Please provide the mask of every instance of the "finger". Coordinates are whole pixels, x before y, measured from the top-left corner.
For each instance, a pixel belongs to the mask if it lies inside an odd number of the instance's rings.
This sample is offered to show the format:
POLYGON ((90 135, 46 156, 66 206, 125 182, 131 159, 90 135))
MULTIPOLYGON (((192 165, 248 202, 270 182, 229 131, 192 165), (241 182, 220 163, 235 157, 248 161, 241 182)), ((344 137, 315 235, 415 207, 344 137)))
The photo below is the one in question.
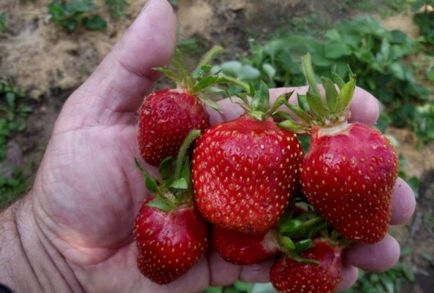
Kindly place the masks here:
POLYGON ((339 291, 343 291, 350 288, 351 287, 355 284, 358 278, 358 271, 356 267, 352 266, 344 266, 342 270, 342 280, 338 286, 336 290, 339 291))
POLYGON ((209 255, 210 283, 213 286, 224 286, 233 284, 239 278, 241 270, 241 266, 234 265, 227 262, 222 259, 216 252, 213 252, 209 255))
POLYGON ((107 110, 111 112, 121 112, 136 111, 146 92, 150 90, 157 75, 153 70, 154 67, 166 65, 174 49, 176 30, 176 20, 171 5, 165 0, 149 0, 136 19, 113 49, 105 58, 88 80, 74 93, 70 100, 74 103, 83 104, 93 110, 91 114, 106 114, 107 110))
POLYGON ((207 109, 208 112, 210 117, 210 124, 212 125, 216 125, 226 121, 229 121, 237 118, 242 115, 244 111, 241 106, 235 103, 228 98, 218 101, 219 108, 222 111, 218 112, 209 107, 207 109))
POLYGON ((345 254, 345 263, 351 265, 355 266, 367 271, 374 272, 380 272, 385 271, 395 265, 399 259, 400 255, 400 247, 397 241, 391 236, 387 235, 383 240, 374 244, 364 245, 360 244, 356 244, 348 249, 345 254))
MULTIPOLYGON (((351 105, 350 107, 351 115, 350 121, 354 122, 357 121, 369 125, 374 125, 378 119, 380 111, 380 105, 378 101, 375 97, 365 90, 361 88, 357 87, 354 93, 351 105)), ((283 94, 293 91, 295 92, 291 96, 290 101, 295 103, 296 101, 297 94, 304 94, 308 91, 308 86, 304 86, 300 87, 296 87, 280 88, 270 89, 269 93, 271 102, 275 100, 275 99, 283 94)))
POLYGON ((398 225, 407 223, 409 221, 415 210, 416 205, 416 201, 415 196, 413 191, 407 183, 402 179, 398 178, 395 184, 394 191, 392 197, 392 210, 391 225, 398 225))
POLYGON ((251 265, 247 266, 244 266, 241 270, 240 278, 242 281, 249 282, 269 282, 269 274, 272 264, 273 266, 274 260, 268 260, 268 261, 258 264, 251 265))

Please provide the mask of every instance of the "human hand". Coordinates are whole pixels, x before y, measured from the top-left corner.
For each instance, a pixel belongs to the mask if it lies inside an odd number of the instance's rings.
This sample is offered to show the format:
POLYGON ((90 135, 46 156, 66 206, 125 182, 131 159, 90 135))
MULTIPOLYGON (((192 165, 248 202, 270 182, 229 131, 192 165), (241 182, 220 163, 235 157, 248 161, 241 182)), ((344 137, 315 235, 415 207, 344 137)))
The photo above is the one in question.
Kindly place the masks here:
MULTIPOLYGON (((258 265, 242 267, 228 264, 214 253, 201 259, 198 264, 178 280, 166 286, 158 286, 142 276, 136 266, 137 249, 132 234, 134 219, 147 193, 140 173, 134 166, 133 159, 138 153, 136 145, 136 112, 145 94, 149 91, 156 76, 152 68, 166 64, 172 53, 175 43, 175 18, 169 3, 159 0, 149 0, 145 8, 124 36, 87 81, 68 98, 56 123, 45 155, 39 170, 29 199, 39 233, 60 254, 72 271, 71 278, 75 278, 84 291, 169 292, 198 292, 211 284, 220 285, 229 284, 240 278, 246 281, 267 281, 270 262, 258 265)), ((350 286, 356 279, 356 266, 370 270, 382 270, 392 265, 399 257, 399 246, 393 238, 389 237, 378 243, 370 246, 357 246, 349 250, 346 257, 347 263, 341 288, 350 286)), ((394 194, 392 223, 404 223, 411 215, 414 208, 414 197, 405 182, 399 180, 394 194)), ((353 105, 353 119, 372 124, 378 116, 378 104, 374 98, 362 90, 358 90, 353 105)), ((223 100, 221 106, 223 115, 210 111, 212 122, 216 123, 235 118, 240 114, 240 108, 223 100)), ((271 97, 275 97, 277 90, 271 90, 271 97)), ((155 174, 156 170, 148 166, 149 170, 155 174)))

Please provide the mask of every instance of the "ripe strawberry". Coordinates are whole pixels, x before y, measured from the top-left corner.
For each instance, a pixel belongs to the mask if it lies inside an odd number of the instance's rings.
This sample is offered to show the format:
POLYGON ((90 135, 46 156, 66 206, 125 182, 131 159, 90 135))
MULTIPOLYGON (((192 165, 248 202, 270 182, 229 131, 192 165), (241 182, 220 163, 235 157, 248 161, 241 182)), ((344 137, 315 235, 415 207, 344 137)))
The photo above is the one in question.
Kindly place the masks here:
POLYGON ((213 231, 213 247, 222 258, 228 262, 238 265, 246 265, 260 263, 271 257, 279 252, 279 248, 275 232, 271 230, 265 234, 255 235, 241 233, 220 228, 216 226, 213 231))
POLYGON ((188 134, 180 148, 175 164, 171 158, 164 160, 160 166, 161 182, 150 177, 146 170, 136 161, 137 165, 144 175, 146 186, 153 193, 152 197, 145 200, 136 218, 134 233, 139 253, 137 260, 138 266, 144 276, 159 284, 165 284, 174 280, 191 268, 203 254, 207 247, 207 224, 198 212, 194 209, 191 197, 190 166, 189 159, 187 155, 188 148, 192 141, 200 135, 200 130, 193 130, 188 134))
POLYGON ((181 206, 168 212, 148 206, 149 198, 143 205, 136 219, 135 230, 134 230, 137 243, 139 249, 138 266, 142 274, 158 284, 165 284, 174 280, 187 271, 196 263, 206 250, 207 246, 207 224, 194 209, 193 206, 181 206))
POLYGON ((153 165, 157 165, 165 158, 170 156, 175 157, 184 139, 190 130, 195 129, 205 130, 209 125, 209 116, 197 97, 184 90, 174 89, 164 89, 150 94, 144 101, 139 110, 138 131, 138 142, 141 156, 144 160, 153 165))
POLYGON ((391 215, 391 197, 398 170, 398 159, 393 147, 381 133, 373 128, 359 123, 348 123, 346 119, 350 102, 355 88, 355 80, 353 76, 347 84, 337 78, 335 82, 341 86, 338 94, 332 81, 328 79, 323 79, 323 84, 326 90, 327 104, 321 101, 308 55, 304 61, 305 74, 310 85, 307 100, 312 106, 308 114, 312 119, 312 139, 309 151, 303 163, 301 174, 301 181, 304 194, 318 212, 346 239, 369 243, 373 243, 382 239, 386 235, 391 215))
POLYGON ((174 69, 164 68, 158 69, 177 84, 177 89, 164 89, 152 93, 145 98, 138 112, 138 133, 137 137, 140 153, 143 159, 154 166, 158 166, 163 159, 170 156, 174 157, 188 132, 193 129, 198 129, 203 130, 209 127, 209 116, 203 104, 207 104, 215 108, 216 104, 200 94, 219 81, 219 77, 210 74, 210 66, 206 63, 216 54, 223 49, 220 47, 214 47, 207 53, 194 71, 189 75, 184 68, 177 55, 173 62, 174 69))
POLYGON ((294 133, 280 128, 269 118, 261 120, 247 114, 238 119, 218 125, 206 131, 197 142, 194 152, 192 165, 193 183, 197 205, 202 214, 211 222, 225 229, 252 234, 263 234, 275 225, 284 211, 293 194, 302 157, 302 151, 299 141, 294 133))
POLYGON ((209 129, 198 141, 193 156, 193 182, 196 200, 199 209, 208 220, 222 228, 250 234, 263 234, 269 230, 276 224, 294 193, 299 168, 303 154, 298 140, 294 133, 280 128, 269 116, 281 113, 276 111, 280 105, 288 102, 285 97, 278 99, 269 110, 268 91, 262 84, 260 91, 255 93, 252 89, 250 93, 253 97, 250 105, 247 98, 241 97, 243 107, 248 113, 233 121, 227 122, 209 129))
POLYGON ((305 263, 296 261, 288 256, 284 256, 274 263, 270 271, 270 279, 272 284, 279 292, 288 293, 296 293, 309 292, 322 293, 333 292, 342 279, 341 273, 342 267, 342 261, 341 248, 333 245, 327 241, 321 240, 315 240, 313 248, 301 253, 301 257, 312 260, 316 260, 320 264, 305 263))

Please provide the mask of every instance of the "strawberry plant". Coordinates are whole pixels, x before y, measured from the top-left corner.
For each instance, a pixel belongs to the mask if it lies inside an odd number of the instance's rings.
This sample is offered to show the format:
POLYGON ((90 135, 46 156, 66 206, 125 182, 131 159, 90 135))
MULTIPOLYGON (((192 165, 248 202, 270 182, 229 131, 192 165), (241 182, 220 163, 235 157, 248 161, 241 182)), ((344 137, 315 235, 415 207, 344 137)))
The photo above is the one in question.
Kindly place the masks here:
POLYGON ((347 63, 351 66, 357 76, 359 85, 371 92, 386 106, 385 110, 393 126, 419 129, 418 135, 425 143, 432 140, 430 135, 424 136, 425 132, 432 131, 422 125, 432 125, 432 118, 427 114, 422 121, 417 118, 419 114, 418 107, 429 102, 429 92, 427 88, 417 84, 414 72, 411 68, 405 65, 405 58, 420 51, 420 45, 417 41, 410 39, 403 33, 399 31, 388 31, 372 18, 361 18, 353 20, 340 22, 325 32, 324 39, 318 39, 307 34, 299 35, 282 35, 263 44, 252 43, 251 53, 240 60, 230 60, 212 68, 215 72, 219 71, 223 74, 247 81, 265 80, 270 87, 277 86, 289 86, 302 85, 304 81, 303 74, 299 67, 298 58, 308 50, 312 55, 312 61, 321 75, 329 76, 329 67, 334 66, 337 73, 342 75, 347 73, 347 63))
POLYGON ((423 42, 429 45, 434 45, 434 11, 428 9, 429 6, 434 7, 434 0, 419 0, 414 3, 413 8, 418 10, 422 9, 422 11, 415 14, 414 13, 413 20, 419 26, 421 36, 423 36, 423 42))
MULTIPOLYGON (((22 103, 25 93, 23 90, 13 86, 5 80, 0 80, 0 162, 2 162, 5 158, 8 142, 11 137, 25 129, 27 116, 31 112, 31 108, 22 103)), ((0 173, 0 208, 10 203, 18 196, 23 193, 27 186, 27 181, 21 170, 14 170, 10 176, 5 176, 0 173)))
POLYGON ((96 12, 96 7, 93 0, 53 0, 48 7, 48 11, 51 17, 52 22, 66 30, 66 32, 71 33, 77 30, 79 26, 84 26, 87 30, 104 31, 107 29, 107 22, 100 16, 96 12))
POLYGON ((126 6, 128 4, 126 0, 105 0, 105 3, 107 7, 108 7, 112 18, 116 20, 120 18, 124 15, 126 6))

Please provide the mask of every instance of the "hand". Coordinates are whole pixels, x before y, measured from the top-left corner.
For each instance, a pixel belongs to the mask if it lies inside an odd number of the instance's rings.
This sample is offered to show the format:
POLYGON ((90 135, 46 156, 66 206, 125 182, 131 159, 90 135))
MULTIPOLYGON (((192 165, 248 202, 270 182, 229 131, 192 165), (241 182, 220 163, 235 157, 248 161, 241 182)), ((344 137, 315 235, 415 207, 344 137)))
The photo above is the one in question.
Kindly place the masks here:
MULTIPOLYGON (((71 269, 76 280, 85 291, 112 292, 197 292, 211 285, 229 284, 239 278, 248 281, 267 281, 270 263, 252 266, 240 267, 226 263, 214 253, 201 259, 199 263, 180 279, 166 286, 158 286, 142 276, 136 266, 137 251, 132 234, 134 219, 147 193, 140 172, 134 167, 133 158, 139 153, 136 146, 136 112, 145 94, 149 92, 156 76, 152 68, 166 64, 172 53, 175 43, 175 17, 169 3, 159 0, 149 0, 144 9, 120 41, 87 81, 68 98, 57 121, 29 198, 37 229, 62 257, 71 269)), ((369 270, 383 270, 394 264, 399 256, 399 244, 389 236, 380 242, 369 246, 357 246, 348 251, 346 258, 347 263, 341 288, 349 287, 356 279, 356 266, 369 270)), ((407 184, 399 179, 394 195, 392 224, 404 223, 410 217, 414 208, 414 198, 407 184)), ((359 121, 373 123, 378 115, 378 104, 372 96, 359 89, 354 104, 353 117, 359 121)), ((234 118, 239 114, 239 108, 222 101, 223 116, 211 111, 213 123, 234 118)), ((275 98, 277 90, 273 90, 270 95, 275 98)), ((150 172, 155 172, 154 168, 149 168, 150 172)))

